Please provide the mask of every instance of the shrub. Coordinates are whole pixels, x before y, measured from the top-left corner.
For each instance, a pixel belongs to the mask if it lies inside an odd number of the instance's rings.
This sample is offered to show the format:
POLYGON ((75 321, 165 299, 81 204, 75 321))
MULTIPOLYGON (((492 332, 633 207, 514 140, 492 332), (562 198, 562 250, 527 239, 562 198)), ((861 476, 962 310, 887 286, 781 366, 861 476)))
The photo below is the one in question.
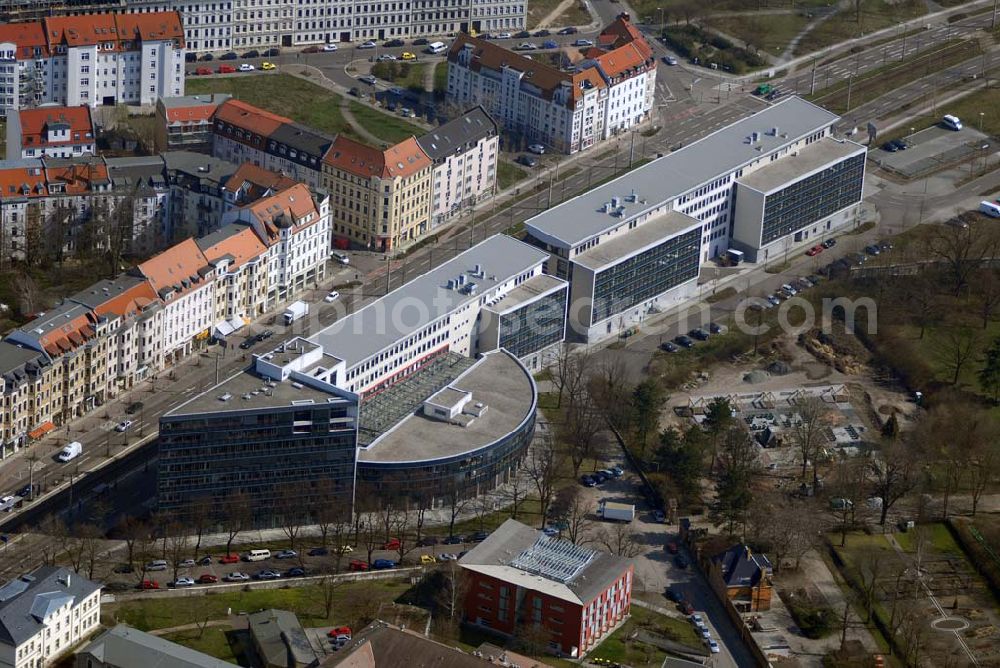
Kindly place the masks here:
POLYGON ((812 639, 820 639, 833 632, 837 624, 837 615, 830 607, 819 605, 815 605, 801 598, 795 597, 789 597, 785 602, 793 618, 805 637, 812 639))
POLYGON ((951 15, 947 19, 947 23, 954 23, 968 17, 968 13, 960 12, 951 15))
POLYGON ((709 42, 712 46, 720 50, 727 50, 733 48, 734 44, 729 40, 719 35, 714 35, 710 38, 709 42))

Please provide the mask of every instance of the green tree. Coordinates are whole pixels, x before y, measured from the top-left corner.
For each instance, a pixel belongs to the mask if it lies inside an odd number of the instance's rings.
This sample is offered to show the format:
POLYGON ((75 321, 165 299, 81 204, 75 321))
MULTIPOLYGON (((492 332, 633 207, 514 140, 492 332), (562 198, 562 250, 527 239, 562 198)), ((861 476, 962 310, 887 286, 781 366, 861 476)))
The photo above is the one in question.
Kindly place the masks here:
POLYGON ((728 399, 723 397, 716 397, 706 406, 703 426, 709 438, 709 444, 711 448, 712 456, 709 473, 714 473, 718 459, 720 441, 727 430, 735 424, 735 419, 733 415, 733 409, 728 399))
POLYGON ((667 397, 662 387, 656 379, 650 378, 639 383, 632 392, 632 399, 635 433, 641 456, 644 458, 650 434, 655 434, 658 428, 660 415, 667 397))
POLYGON ((697 426, 693 426, 684 434, 673 428, 669 428, 661 433, 660 440, 655 457, 662 470, 667 472, 684 495, 691 496, 697 494, 702 471, 704 452, 704 434, 697 426))
POLYGON ((1000 403, 1000 335, 991 342, 984 355, 983 365, 978 373, 978 379, 982 388, 991 395, 994 404, 1000 403))
POLYGON ((722 439, 722 470, 716 485, 717 498, 712 510, 713 519, 720 525, 726 523, 728 534, 734 535, 736 526, 741 525, 745 527, 748 510, 753 499, 751 488, 751 481, 757 471, 757 451, 748 434, 740 427, 732 427, 725 432, 722 439))

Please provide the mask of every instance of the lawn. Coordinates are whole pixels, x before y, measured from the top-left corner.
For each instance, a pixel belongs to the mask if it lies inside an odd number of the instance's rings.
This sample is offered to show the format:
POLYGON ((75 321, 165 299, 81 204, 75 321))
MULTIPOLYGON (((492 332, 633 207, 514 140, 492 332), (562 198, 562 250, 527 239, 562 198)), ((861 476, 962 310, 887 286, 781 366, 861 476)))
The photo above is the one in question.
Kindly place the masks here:
POLYGON ((590 12, 587 9, 585 4, 579 0, 574 1, 568 8, 558 15, 552 23, 553 27, 576 26, 584 26, 590 23, 592 19, 590 12))
MULTIPOLYGON (((936 523, 922 526, 930 547, 938 554, 963 557, 964 553, 961 548, 955 541, 950 531, 944 523, 936 523)), ((903 532, 895 534, 897 541, 906 552, 916 552, 916 540, 918 533, 914 531, 903 532)))
POLYGON ((350 111, 360 124, 364 126, 371 133, 389 143, 397 143, 411 136, 422 136, 425 131, 399 117, 391 115, 352 100, 349 104, 350 111))
POLYGON ((983 112, 982 129, 985 133, 995 136, 1000 136, 1000 88, 994 87, 975 91, 956 100, 949 102, 946 110, 940 109, 938 114, 921 118, 911 125, 920 129, 934 125, 940 121, 941 114, 948 113, 955 115, 964 120, 967 126, 979 128, 979 114, 983 112))
POLYGON ((588 660, 593 661, 597 659, 634 666, 661 666, 667 654, 658 647, 629 638, 637 629, 642 628, 662 635, 671 640, 693 647, 700 647, 700 641, 692 625, 686 620, 666 616, 645 608, 634 605, 631 608, 631 617, 617 630, 588 655, 588 660))
POLYGON ((805 27, 809 19, 797 12, 792 14, 770 15, 760 17, 744 16, 713 17, 703 21, 707 26, 747 43, 752 48, 759 49, 776 56, 781 55, 792 39, 805 27))
POLYGON ((429 63, 412 63, 395 61, 376 63, 372 68, 372 74, 380 79, 391 82, 400 86, 417 91, 424 91, 424 79, 429 63))
POLYGON ((526 29, 532 30, 538 26, 540 21, 544 18, 559 5, 561 0, 532 0, 528 6, 526 22, 526 29))
POLYGON ((226 627, 207 627, 202 634, 196 629, 181 631, 163 635, 163 638, 217 658, 234 664, 238 662, 238 658, 231 647, 226 627))
POLYGON ((364 626, 383 604, 390 604, 410 587, 405 582, 381 580, 342 583, 337 589, 331 616, 325 617, 323 590, 319 585, 273 589, 244 590, 171 598, 168 604, 154 596, 104 606, 105 622, 110 624, 114 620, 145 631, 172 627, 204 620, 225 619, 230 608, 233 613, 252 612, 272 607, 290 610, 296 613, 304 626, 321 626, 329 624, 344 624, 364 626))
MULTIPOLYGON (((853 108, 877 98, 899 87, 921 78, 934 71, 938 71, 962 62, 981 54, 982 50, 979 41, 961 40, 952 40, 937 47, 931 51, 921 53, 903 60, 890 62, 867 73, 850 83, 850 103, 853 108)), ((812 101, 836 113, 847 112, 848 92, 849 85, 847 81, 840 81, 813 96, 806 96, 812 101)), ((824 82, 818 79, 817 86, 823 86, 824 82)))
POLYGON ((498 183, 498 190, 503 191, 526 178, 528 174, 525 170, 506 160, 501 159, 498 163, 498 171, 497 175, 498 183))
MULTIPOLYGON (((919 355, 929 363, 939 381, 946 383, 951 383, 954 371, 949 369, 941 357, 949 347, 947 336, 951 326, 943 326, 939 328, 928 328, 923 338, 919 339, 919 330, 915 327, 907 327, 903 331, 911 341, 919 355)), ((976 338, 974 345, 977 351, 963 368, 957 386, 985 395, 985 390, 980 386, 977 374, 981 366, 982 353, 990 342, 1000 336, 1000 321, 994 318, 984 330, 979 323, 972 321, 968 322, 969 330, 976 338)))
POLYGON ((806 54, 850 39, 868 34, 897 25, 907 20, 919 17, 927 13, 927 8, 923 0, 903 0, 896 2, 889 0, 861 0, 860 22, 853 9, 843 9, 827 20, 821 23, 803 37, 795 49, 795 55, 806 54))
POLYGON ((433 89, 436 94, 444 95, 447 91, 448 71, 448 63, 445 61, 435 65, 433 89))

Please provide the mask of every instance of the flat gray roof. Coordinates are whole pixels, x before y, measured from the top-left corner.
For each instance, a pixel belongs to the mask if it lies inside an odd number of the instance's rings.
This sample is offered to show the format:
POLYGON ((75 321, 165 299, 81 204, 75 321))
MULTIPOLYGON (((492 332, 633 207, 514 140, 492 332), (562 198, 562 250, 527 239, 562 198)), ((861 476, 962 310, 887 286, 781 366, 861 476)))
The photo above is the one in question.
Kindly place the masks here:
POLYGON ((330 400, 341 400, 341 396, 292 379, 279 382, 273 380, 273 386, 258 375, 249 371, 241 371, 181 405, 166 413, 164 417, 174 417, 207 413, 254 410, 288 407, 299 401, 310 401, 314 404, 326 403, 330 400), (227 394, 231 395, 229 399, 224 401, 220 397, 227 394))
POLYGON ((502 233, 488 238, 477 245, 336 322, 308 339, 323 346, 324 352, 344 360, 348 369, 389 347, 432 322, 479 298, 494 287, 534 267, 547 259, 548 253, 502 233), (475 295, 447 289, 448 280, 456 278, 465 273, 467 281, 476 283, 478 288, 475 295), (484 278, 475 278, 469 272, 478 264, 482 267, 484 278))
POLYGON ((739 179, 738 183, 764 193, 767 193, 783 186, 793 180, 832 163, 837 162, 853 154, 866 151, 865 147, 850 140, 842 140, 826 137, 799 150, 797 155, 790 155, 767 165, 739 179))
POLYGON ((161 154, 168 170, 173 171, 180 171, 199 178, 222 183, 237 170, 238 166, 232 163, 205 154, 188 151, 168 151, 161 154))
POLYGON ((366 448, 359 451, 359 462, 380 463, 418 462, 452 457, 487 446, 513 431, 528 417, 534 403, 535 393, 533 380, 522 365, 506 351, 501 350, 486 354, 449 386, 472 393, 471 403, 483 403, 488 410, 466 427, 425 417, 419 410, 405 418, 366 448))
POLYGON ((79 654, 95 658, 101 665, 120 666, 145 666, 149 668, 231 668, 232 664, 150 634, 119 624, 106 632, 80 650, 79 654))
POLYGON ((668 212, 600 244, 571 259, 575 263, 588 268, 596 272, 638 251, 701 225, 700 220, 678 211, 668 211, 668 212))
POLYGON ((791 97, 723 128, 678 150, 537 215, 526 222, 526 228, 536 238, 572 247, 627 221, 630 217, 712 180, 791 142, 825 128, 838 120, 838 116, 798 97, 791 97), (634 192, 639 201, 628 204, 628 217, 617 218, 603 212, 602 207, 614 197, 624 197, 634 192), (752 145, 748 139, 754 131, 759 133, 759 142, 752 145), (774 128, 778 129, 777 137, 771 133, 774 128))
POLYGON ((185 96, 163 97, 159 99, 165 108, 190 107, 209 104, 213 104, 218 105, 230 98, 232 95, 225 93, 213 93, 207 94, 185 96))
POLYGON ((539 274, 524 282, 512 290, 501 300, 488 308, 490 311, 501 314, 514 309, 540 296, 548 293, 560 287, 564 287, 569 284, 564 280, 547 274, 539 274))

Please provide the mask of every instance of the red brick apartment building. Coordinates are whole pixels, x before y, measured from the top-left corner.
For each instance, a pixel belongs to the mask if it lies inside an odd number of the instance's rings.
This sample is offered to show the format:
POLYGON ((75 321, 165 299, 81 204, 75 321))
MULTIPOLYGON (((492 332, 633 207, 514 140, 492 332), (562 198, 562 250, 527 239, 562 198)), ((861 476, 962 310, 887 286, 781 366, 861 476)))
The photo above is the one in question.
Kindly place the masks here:
POLYGON ((560 540, 513 520, 509 520, 459 561, 468 584, 464 611, 467 622, 507 636, 523 636, 527 633, 542 630, 549 633, 549 651, 576 658, 584 655, 598 644, 629 615, 634 568, 629 560, 560 540))

